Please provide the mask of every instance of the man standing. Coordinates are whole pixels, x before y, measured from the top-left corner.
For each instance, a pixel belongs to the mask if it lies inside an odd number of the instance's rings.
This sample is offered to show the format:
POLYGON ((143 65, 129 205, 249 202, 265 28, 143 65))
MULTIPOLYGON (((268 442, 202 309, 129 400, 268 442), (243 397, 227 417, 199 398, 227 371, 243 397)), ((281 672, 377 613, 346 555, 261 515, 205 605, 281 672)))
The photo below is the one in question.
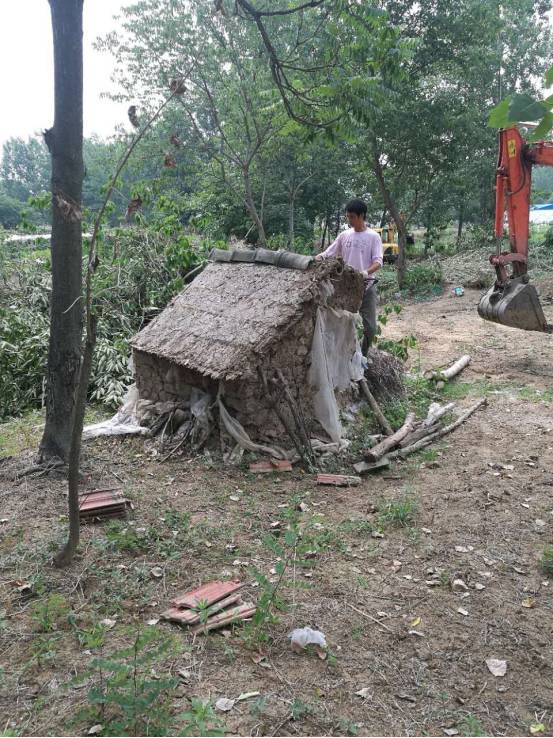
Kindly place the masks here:
POLYGON ((374 231, 368 228, 365 221, 367 211, 367 207, 364 201, 359 199, 353 199, 346 204, 346 216, 351 228, 341 233, 335 241, 323 252, 315 258, 322 259, 333 257, 340 257, 347 264, 356 270, 362 273, 365 279, 365 290, 360 312, 363 323, 364 336, 361 349, 365 356, 377 332, 377 308, 378 296, 374 274, 381 268, 383 261, 383 249, 380 236, 374 231))

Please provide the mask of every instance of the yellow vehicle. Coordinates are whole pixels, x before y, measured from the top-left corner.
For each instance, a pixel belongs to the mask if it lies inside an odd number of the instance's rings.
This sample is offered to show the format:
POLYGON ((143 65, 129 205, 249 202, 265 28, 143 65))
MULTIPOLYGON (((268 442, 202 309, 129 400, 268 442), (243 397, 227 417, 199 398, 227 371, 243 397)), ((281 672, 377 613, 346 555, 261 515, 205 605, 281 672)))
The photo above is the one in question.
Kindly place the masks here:
MULTIPOLYGON (((373 230, 379 234, 381 238, 383 246, 383 259, 385 263, 395 263, 399 253, 399 248, 397 236, 397 230, 395 225, 390 224, 380 228, 374 228, 373 230)), ((407 234, 407 244, 414 244, 414 238, 412 234, 407 234)))

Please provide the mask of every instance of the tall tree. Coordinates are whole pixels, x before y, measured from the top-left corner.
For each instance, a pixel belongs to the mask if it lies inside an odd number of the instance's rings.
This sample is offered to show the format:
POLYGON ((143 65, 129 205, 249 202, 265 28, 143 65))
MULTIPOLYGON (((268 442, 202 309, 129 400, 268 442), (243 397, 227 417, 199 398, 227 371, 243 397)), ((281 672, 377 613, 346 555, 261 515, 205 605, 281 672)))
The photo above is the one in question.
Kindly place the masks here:
POLYGON ((54 127, 45 132, 44 137, 52 158, 52 232, 51 241, 52 287, 50 332, 46 384, 46 422, 38 457, 44 462, 56 457, 66 460, 69 452, 75 392, 81 361, 82 315, 82 219, 81 206, 83 175, 83 71, 82 30, 83 0, 50 0, 54 53, 55 107, 54 127))

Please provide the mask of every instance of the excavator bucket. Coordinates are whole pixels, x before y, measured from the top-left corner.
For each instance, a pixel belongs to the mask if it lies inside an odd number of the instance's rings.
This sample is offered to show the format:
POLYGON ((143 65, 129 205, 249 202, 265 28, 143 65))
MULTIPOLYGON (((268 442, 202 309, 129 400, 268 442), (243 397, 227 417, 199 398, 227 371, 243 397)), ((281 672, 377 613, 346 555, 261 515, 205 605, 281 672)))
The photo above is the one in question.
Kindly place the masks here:
POLYGON ((553 329, 552 325, 547 324, 535 287, 529 284, 526 276, 510 279, 505 285, 495 285, 482 297, 478 306, 478 312, 481 318, 507 326, 526 330, 552 333, 553 329))

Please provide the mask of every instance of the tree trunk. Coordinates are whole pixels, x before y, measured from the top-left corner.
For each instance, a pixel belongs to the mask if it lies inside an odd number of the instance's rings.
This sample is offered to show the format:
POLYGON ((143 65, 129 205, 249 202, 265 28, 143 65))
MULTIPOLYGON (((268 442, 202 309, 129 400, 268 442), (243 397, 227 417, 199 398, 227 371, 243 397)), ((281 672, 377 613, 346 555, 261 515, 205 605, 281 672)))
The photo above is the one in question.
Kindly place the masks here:
POLYGON ((294 243, 295 234, 294 232, 295 228, 294 219, 294 200, 293 195, 289 201, 288 238, 288 242, 289 248, 293 249, 294 243))
POLYGON ((387 208, 384 208, 381 216, 380 223, 380 228, 384 228, 387 222, 387 217, 388 213, 387 208))
POLYGON ((244 198, 245 205, 258 231, 258 241, 263 247, 267 247, 266 236, 262 220, 260 218, 256 208, 251 187, 251 184, 248 167, 243 167, 243 176, 245 188, 245 200, 244 198))
POLYGON ((458 218, 457 239, 458 243, 461 240, 464 223, 464 209, 465 204, 463 199, 459 205, 458 218))
POLYGON ((82 312, 82 226, 81 205, 83 174, 82 135, 83 123, 82 107, 83 87, 82 62, 82 22, 83 0, 50 0, 54 50, 55 110, 54 127, 44 133, 52 160, 52 233, 51 240, 52 286, 49 347, 47 368, 46 423, 39 450, 39 460, 44 461, 56 456, 67 461, 70 446, 72 417, 75 398, 75 390, 81 362, 82 312))
POLYGON ((325 250, 325 241, 327 232, 328 224, 328 214, 325 218, 324 223, 323 233, 322 235, 321 246, 320 250, 321 252, 325 250))
POLYGON ((393 219, 397 229, 398 235, 398 257, 396 262, 398 286, 401 290, 405 284, 406 268, 406 243, 407 235, 406 226, 394 199, 386 185, 383 171, 378 154, 374 151, 372 163, 374 173, 377 179, 382 196, 386 207, 393 219))

